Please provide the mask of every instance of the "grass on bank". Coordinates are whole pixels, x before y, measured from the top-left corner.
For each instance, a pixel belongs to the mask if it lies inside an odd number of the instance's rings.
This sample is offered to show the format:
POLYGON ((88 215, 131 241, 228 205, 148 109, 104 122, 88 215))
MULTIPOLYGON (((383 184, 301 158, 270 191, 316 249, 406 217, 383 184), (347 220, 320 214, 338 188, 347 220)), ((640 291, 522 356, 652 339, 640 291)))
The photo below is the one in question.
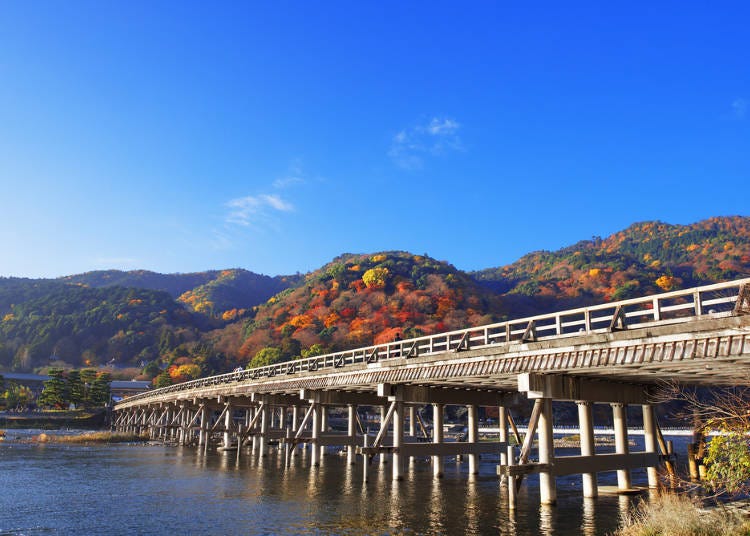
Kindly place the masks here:
POLYGON ((707 536, 750 535, 750 519, 744 514, 738 511, 720 507, 709 509, 702 509, 699 503, 683 495, 673 494, 663 494, 651 500, 641 502, 631 515, 623 521, 622 525, 613 535, 618 536, 707 536))
POLYGON ((98 432, 89 432, 72 435, 56 435, 43 433, 36 437, 37 441, 42 442, 71 443, 128 443, 149 441, 148 435, 142 435, 127 433, 104 431, 98 432))

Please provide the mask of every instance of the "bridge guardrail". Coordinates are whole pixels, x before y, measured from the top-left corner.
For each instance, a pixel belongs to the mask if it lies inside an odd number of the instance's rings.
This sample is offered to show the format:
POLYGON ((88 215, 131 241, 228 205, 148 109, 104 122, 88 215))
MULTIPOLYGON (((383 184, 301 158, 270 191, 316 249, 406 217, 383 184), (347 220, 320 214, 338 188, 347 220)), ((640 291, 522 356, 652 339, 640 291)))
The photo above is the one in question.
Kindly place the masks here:
POLYGON ((704 316, 722 317, 732 315, 742 288, 750 288, 750 278, 739 280, 569 310, 517 319, 481 326, 332 353, 199 379, 153 390, 128 397, 125 401, 130 402, 145 398, 191 389, 285 375, 340 368, 355 364, 368 364, 400 358, 409 358, 453 351, 457 352, 491 346, 528 342, 663 324, 685 322, 704 316))

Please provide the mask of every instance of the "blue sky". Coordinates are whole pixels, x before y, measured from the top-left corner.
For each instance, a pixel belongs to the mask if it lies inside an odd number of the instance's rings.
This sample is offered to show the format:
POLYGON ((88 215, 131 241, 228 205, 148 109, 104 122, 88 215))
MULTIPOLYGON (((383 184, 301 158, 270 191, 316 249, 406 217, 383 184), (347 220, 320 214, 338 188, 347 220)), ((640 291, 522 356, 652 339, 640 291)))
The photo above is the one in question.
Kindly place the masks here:
POLYGON ((184 272, 236 267, 273 275, 313 270, 341 253, 397 250, 425 253, 466 270, 505 265, 534 250, 559 248, 596 235, 605 236, 644 219, 686 224, 716 215, 746 215, 750 166, 750 4, 743 2, 516 3, 484 2, 7 2, 0 3, 0 206, 0 276, 48 277, 107 268, 184 272))

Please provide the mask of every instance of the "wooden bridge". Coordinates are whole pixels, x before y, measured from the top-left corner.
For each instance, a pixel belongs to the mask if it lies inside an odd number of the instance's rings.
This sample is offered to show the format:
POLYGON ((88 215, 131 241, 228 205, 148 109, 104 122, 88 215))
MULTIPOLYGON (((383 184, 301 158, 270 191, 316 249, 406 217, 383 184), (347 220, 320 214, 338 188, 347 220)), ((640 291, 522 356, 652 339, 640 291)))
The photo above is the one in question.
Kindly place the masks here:
POLYGON ((309 444, 314 465, 329 445, 344 448, 352 465, 361 456, 365 481, 369 459, 390 455, 394 480, 402 478, 405 457, 431 456, 435 475, 441 475, 445 456, 468 456, 469 473, 477 473, 479 455, 492 452, 499 456, 498 474, 512 481, 532 472, 539 473, 541 501, 550 504, 556 501, 555 476, 582 473, 584 496, 597 496, 597 472, 617 471, 620 490, 631 489, 630 469, 648 467, 648 486, 657 487, 657 465, 670 455, 655 418, 651 394, 658 383, 669 379, 688 385, 718 386, 750 383, 750 279, 735 281, 537 316, 302 359, 187 382, 132 396, 116 405, 115 429, 148 432, 155 437, 196 445, 204 453, 217 433, 222 440, 219 448, 240 450, 251 445, 254 453, 264 457, 272 446, 281 445, 291 457, 299 444, 309 444), (552 435, 553 401, 570 401, 578 404, 581 453, 576 456, 556 456, 552 435), (595 454, 592 407, 594 403, 611 405, 615 432, 615 454, 595 454), (444 437, 444 410, 446 405, 466 406, 467 430, 463 442, 444 437), (515 431, 516 448, 510 435, 516 427, 506 406, 522 392, 533 405, 525 438, 515 431), (629 452, 625 406, 641 406, 645 451, 629 452), (479 442, 477 410, 481 405, 499 408, 499 440, 479 442), (381 416, 372 433, 362 422, 358 407, 379 408, 381 416), (332 431, 328 423, 331 407, 346 411, 346 431, 332 431), (425 423, 421 417, 423 406, 432 406, 432 423, 425 423))

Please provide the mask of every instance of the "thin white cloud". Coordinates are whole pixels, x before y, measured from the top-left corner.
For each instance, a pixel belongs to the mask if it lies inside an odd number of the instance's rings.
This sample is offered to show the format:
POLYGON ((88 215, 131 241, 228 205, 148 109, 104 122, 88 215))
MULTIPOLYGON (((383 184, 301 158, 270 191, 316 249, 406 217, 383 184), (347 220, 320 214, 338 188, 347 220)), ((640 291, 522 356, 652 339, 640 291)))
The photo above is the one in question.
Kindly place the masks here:
POLYGON ((227 223, 238 225, 245 227, 258 226, 262 226, 270 224, 274 221, 273 214, 276 212, 292 212, 294 208, 292 204, 284 200, 278 195, 261 194, 256 196, 247 196, 233 199, 227 202, 226 206, 229 210, 225 219, 227 223))
POLYGON ((428 121, 400 131, 393 136, 388 154, 398 166, 408 169, 418 169, 422 167, 427 156, 436 156, 455 151, 462 151, 463 147, 458 132, 461 125, 452 118, 434 117, 428 121))
POLYGON ((743 119, 746 117, 748 109, 748 102, 744 99, 740 98, 736 98, 731 104, 732 112, 732 116, 736 119, 743 119))
POLYGON ((94 259, 93 263, 97 268, 116 269, 130 269, 138 267, 139 263, 138 259, 127 257, 101 257, 94 259))

